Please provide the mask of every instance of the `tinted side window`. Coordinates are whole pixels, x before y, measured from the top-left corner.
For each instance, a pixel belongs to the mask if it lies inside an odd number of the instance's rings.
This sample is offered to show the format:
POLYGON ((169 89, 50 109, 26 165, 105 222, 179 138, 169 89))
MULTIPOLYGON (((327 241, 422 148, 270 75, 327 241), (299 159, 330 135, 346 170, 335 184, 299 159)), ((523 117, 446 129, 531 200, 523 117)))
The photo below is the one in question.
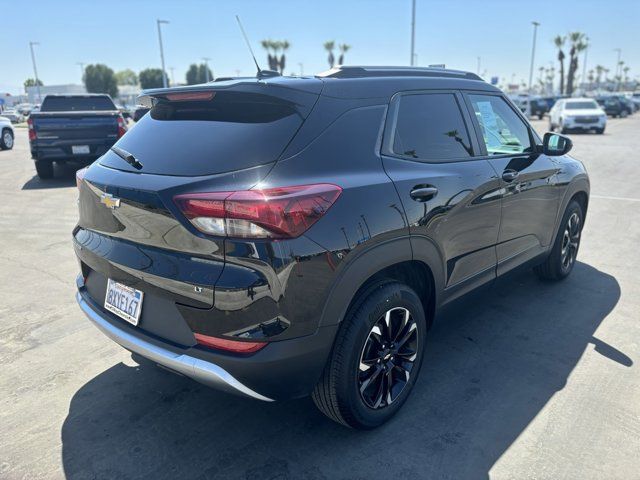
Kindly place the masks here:
POLYGON ((449 93, 444 94, 416 94, 404 95, 400 98, 392 149, 395 154, 430 161, 442 161, 467 158, 473 155, 469 136, 458 104, 454 95, 449 93))
POLYGON ((481 128, 484 141, 489 155, 531 152, 531 141, 528 128, 524 122, 513 110, 504 99, 498 96, 482 95, 468 95, 481 128))

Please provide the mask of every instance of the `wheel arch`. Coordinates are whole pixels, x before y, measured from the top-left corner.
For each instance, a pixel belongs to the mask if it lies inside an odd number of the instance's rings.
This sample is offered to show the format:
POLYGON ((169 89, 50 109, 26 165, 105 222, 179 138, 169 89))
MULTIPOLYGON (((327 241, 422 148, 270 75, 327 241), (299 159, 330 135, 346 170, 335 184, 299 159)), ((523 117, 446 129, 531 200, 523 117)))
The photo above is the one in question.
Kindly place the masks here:
POLYGON ((389 280, 399 281, 413 288, 421 299, 429 324, 433 321, 439 302, 443 284, 442 261, 437 249, 431 241, 423 237, 406 237, 389 241, 363 251, 346 265, 326 299, 320 321, 320 327, 340 323, 348 312, 363 293, 389 280))
POLYGON ((572 200, 578 201, 583 209, 583 226, 586 218, 589 201, 589 197, 590 187, 588 178, 585 174, 577 177, 568 185, 561 202, 560 209, 559 207, 556 223, 556 232, 559 227, 560 222, 567 207, 572 200))

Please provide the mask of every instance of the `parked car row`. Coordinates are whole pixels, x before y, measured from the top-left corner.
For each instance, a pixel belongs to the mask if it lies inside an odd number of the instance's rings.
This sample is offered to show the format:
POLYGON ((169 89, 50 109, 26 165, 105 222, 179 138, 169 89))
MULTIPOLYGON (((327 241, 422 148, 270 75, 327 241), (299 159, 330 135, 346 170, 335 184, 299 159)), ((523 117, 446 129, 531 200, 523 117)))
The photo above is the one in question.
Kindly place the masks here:
POLYGON ((635 103, 630 99, 624 95, 610 95, 606 96, 599 96, 594 98, 609 116, 624 118, 632 114, 640 108, 639 104, 635 103))

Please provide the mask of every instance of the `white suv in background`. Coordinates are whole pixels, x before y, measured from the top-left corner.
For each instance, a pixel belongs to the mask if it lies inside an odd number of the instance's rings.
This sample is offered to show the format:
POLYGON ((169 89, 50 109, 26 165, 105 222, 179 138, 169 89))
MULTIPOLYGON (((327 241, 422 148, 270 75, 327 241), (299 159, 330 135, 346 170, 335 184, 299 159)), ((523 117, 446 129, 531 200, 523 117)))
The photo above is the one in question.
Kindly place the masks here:
POLYGON ((561 133, 565 133, 571 130, 579 130, 586 131, 595 130, 596 133, 601 134, 605 131, 607 119, 606 114, 594 99, 588 98, 568 98, 558 100, 549 112, 550 124, 549 129, 554 132, 557 128, 561 133))
POLYGON ((15 135, 11 122, 8 118, 4 117, 0 114, 0 150, 9 150, 13 148, 15 135))

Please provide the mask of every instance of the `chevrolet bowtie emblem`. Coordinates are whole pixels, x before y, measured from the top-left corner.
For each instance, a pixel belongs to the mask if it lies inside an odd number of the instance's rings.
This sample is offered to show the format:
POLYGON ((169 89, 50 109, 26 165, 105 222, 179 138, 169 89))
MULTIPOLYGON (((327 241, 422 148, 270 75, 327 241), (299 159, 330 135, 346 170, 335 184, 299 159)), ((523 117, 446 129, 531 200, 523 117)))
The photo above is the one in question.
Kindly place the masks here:
POLYGON ((120 205, 120 198, 114 197, 113 195, 106 193, 101 194, 100 202, 103 204, 108 208, 113 209, 118 208, 120 205))

